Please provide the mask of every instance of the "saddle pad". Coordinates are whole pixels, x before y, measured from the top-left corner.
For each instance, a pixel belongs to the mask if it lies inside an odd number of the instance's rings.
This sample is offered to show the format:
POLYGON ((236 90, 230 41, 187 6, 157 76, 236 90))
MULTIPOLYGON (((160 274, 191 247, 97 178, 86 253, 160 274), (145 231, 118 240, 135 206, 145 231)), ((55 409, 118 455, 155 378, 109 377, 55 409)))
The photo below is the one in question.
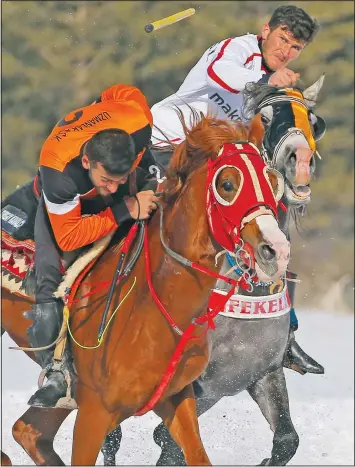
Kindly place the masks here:
MULTIPOLYGON (((2 230, 2 238, 1 245, 2 249, 1 260, 1 271, 2 287, 11 292, 23 297, 33 299, 30 295, 28 295, 22 287, 26 275, 34 266, 35 243, 31 240, 18 241, 2 230)), ((66 291, 71 288, 75 281, 87 267, 91 266, 107 247, 114 233, 107 235, 93 244, 91 248, 80 256, 66 271, 56 293, 54 295, 59 298, 65 298, 66 291)))
MULTIPOLYGON (((73 285, 82 272, 89 270, 96 260, 104 251, 110 242, 115 232, 115 230, 94 243, 92 247, 78 258, 67 270, 60 285, 59 284, 58 290, 54 293, 55 297, 65 299, 69 290, 71 290, 73 285)), ((75 285, 78 286, 79 284, 75 285)))
POLYGON ((33 267, 35 249, 33 240, 17 240, 3 230, 2 232, 1 245, 1 275, 2 287, 12 293, 14 293, 23 297, 30 298, 22 289, 22 283, 29 269, 33 267))

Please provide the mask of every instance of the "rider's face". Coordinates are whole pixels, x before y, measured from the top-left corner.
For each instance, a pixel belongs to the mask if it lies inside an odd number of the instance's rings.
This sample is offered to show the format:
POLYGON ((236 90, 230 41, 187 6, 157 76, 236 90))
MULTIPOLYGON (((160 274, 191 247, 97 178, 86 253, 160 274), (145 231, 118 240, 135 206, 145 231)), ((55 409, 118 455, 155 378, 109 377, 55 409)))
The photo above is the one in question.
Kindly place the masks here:
POLYGON ((261 35, 262 39, 262 49, 263 57, 268 67, 273 71, 280 69, 285 67, 299 56, 306 44, 302 41, 296 40, 292 34, 287 30, 286 26, 279 26, 272 31, 267 24, 263 26, 261 35))
POLYGON ((82 158, 82 163, 83 167, 89 170, 89 174, 90 178, 98 193, 103 197, 108 196, 116 192, 119 186, 120 185, 126 183, 128 178, 128 174, 124 175, 114 175, 107 172, 104 168, 100 162, 94 164, 88 160, 87 156, 85 154, 82 158))

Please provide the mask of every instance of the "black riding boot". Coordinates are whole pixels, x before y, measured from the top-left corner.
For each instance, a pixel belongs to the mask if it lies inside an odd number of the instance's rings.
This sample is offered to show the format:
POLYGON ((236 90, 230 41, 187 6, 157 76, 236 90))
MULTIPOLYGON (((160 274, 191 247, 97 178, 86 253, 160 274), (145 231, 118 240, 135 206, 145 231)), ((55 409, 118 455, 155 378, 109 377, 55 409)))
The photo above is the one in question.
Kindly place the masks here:
MULTIPOLYGON (((318 363, 312 358, 304 352, 295 339, 294 331, 298 330, 298 322, 293 308, 292 308, 294 317, 291 321, 289 337, 288 343, 285 354, 283 364, 284 367, 291 369, 303 375, 304 373, 324 374, 324 367, 318 363)), ((288 291, 292 307, 294 303, 294 299, 296 284, 297 283, 288 281, 287 283, 288 291)), ((296 279, 298 275, 288 271, 287 274, 289 278, 296 279)))
MULTIPOLYGON (((68 370, 72 376, 71 358, 67 349, 66 350, 63 357, 61 368, 57 370, 52 369, 53 363, 52 361, 55 347, 55 345, 48 349, 35 352, 37 361, 43 369, 48 369, 46 383, 29 399, 28 404, 35 407, 49 408, 54 407, 59 399, 66 396, 67 384, 63 370, 68 370)), ((48 345, 56 340, 60 331, 63 319, 63 303, 59 301, 37 304, 33 305, 32 311, 25 314, 29 319, 33 319, 34 323, 27 329, 27 334, 31 347, 42 347, 48 345)))

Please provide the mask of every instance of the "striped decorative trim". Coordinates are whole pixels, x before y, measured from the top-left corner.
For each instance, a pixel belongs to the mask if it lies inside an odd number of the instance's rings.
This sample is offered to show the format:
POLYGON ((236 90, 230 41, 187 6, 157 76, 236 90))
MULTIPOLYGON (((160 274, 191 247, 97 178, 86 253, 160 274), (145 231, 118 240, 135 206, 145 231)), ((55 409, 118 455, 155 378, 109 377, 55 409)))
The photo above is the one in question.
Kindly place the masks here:
POLYGON ((258 202, 263 202, 264 198, 260 185, 255 169, 249 158, 246 154, 242 153, 240 155, 241 159, 242 158, 246 165, 250 173, 253 184, 257 199, 258 202))
POLYGON ((54 202, 49 201, 44 192, 43 191, 43 195, 45 202, 46 206, 48 210, 51 214, 62 215, 67 214, 78 206, 80 201, 79 202, 80 195, 78 194, 75 196, 73 200, 66 202, 62 204, 52 203, 54 202))
POLYGON ((282 96, 274 96, 264 100, 261 105, 257 108, 255 112, 257 113, 258 112, 263 108, 269 105, 271 105, 278 102, 295 102, 301 105, 308 110, 308 108, 304 101, 301 99, 289 96, 285 96, 280 95, 282 96))

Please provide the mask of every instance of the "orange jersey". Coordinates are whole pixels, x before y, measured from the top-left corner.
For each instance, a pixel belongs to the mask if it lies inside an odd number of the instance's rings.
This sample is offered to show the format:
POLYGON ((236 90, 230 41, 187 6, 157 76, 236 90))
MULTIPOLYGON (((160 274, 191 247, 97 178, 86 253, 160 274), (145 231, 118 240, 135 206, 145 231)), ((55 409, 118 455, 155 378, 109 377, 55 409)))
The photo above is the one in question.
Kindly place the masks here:
POLYGON ((108 89, 103 92, 98 102, 74 111, 58 122, 42 147, 40 158, 40 179, 45 203, 54 235, 59 246, 62 250, 71 251, 95 241, 117 228, 120 219, 129 218, 128 212, 124 205, 107 207, 97 193, 89 177, 89 173, 81 164, 81 151, 83 146, 93 135, 102 130, 115 128, 123 130, 132 136, 135 143, 137 155, 132 171, 137 167, 150 141, 152 124, 152 116, 145 97, 138 88, 119 84, 108 89), (103 208, 96 213, 83 217, 82 200, 95 197, 101 199, 95 203, 103 208))

